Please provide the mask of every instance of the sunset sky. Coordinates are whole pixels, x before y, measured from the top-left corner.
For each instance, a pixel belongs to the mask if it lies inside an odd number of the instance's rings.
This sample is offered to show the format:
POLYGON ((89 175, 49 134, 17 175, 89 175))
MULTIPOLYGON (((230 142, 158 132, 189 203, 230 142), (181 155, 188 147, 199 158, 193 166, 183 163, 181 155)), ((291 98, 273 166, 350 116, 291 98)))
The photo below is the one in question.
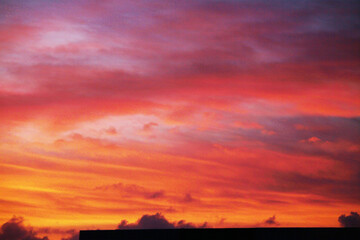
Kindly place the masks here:
POLYGON ((50 240, 63 238, 80 229, 115 229, 123 219, 132 224, 144 215, 160 213, 171 222, 182 220, 198 225, 207 222, 210 227, 248 227, 265 226, 298 227, 339 227, 339 215, 360 211, 360 33, 359 2, 350 0, 225 0, 172 1, 58 0, 0 0, 0 226, 14 216, 25 218, 24 224, 33 226, 40 236, 48 235, 50 240))

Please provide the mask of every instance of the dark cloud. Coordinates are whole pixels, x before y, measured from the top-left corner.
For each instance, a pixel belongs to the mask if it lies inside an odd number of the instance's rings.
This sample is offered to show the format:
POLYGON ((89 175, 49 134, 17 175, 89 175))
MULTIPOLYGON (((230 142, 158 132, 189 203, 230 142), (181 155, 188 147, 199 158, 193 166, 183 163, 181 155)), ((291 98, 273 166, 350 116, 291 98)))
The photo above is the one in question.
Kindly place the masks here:
POLYGON ((275 215, 271 217, 266 220, 265 219, 265 224, 269 225, 273 225, 276 226, 280 225, 276 220, 276 219, 275 215))
POLYGON ((33 231, 34 230, 30 227, 25 227, 23 223, 24 219, 21 217, 15 217, 15 216, 1 226, 0 239, 1 240, 48 240, 48 237, 36 237, 37 233, 33 231))
POLYGON ((193 202, 195 200, 190 193, 187 193, 184 198, 183 201, 183 202, 190 203, 188 202, 193 202))
POLYGON ((181 220, 177 222, 177 227, 180 228, 196 228, 196 226, 194 224, 190 223, 186 223, 185 220, 181 220))
POLYGON ((342 180, 336 179, 331 176, 323 176, 320 174, 316 174, 312 175, 293 172, 287 172, 273 171, 271 175, 275 181, 267 185, 267 189, 282 192, 305 193, 311 193, 316 195, 332 199, 341 199, 344 201, 355 203, 358 203, 360 198, 360 188, 358 176, 353 176, 354 179, 346 180, 342 180))
POLYGON ((344 214, 339 217, 338 220, 342 227, 360 227, 360 215, 356 212, 351 212, 350 215, 347 216, 344 214))
MULTIPOLYGON (((258 122, 266 128, 276 132, 278 134, 270 136, 262 135, 259 131, 258 135, 254 136, 257 132, 252 131, 242 133, 250 139, 262 139, 262 141, 268 144, 272 149, 276 149, 290 153, 296 154, 303 153, 301 154, 311 155, 326 156, 339 161, 344 161, 344 159, 339 157, 331 151, 327 151, 324 149, 319 149, 319 145, 302 145, 298 143, 304 139, 308 139, 315 136, 323 141, 320 142, 336 143, 336 142, 342 141, 356 144, 359 140, 360 126, 360 119, 356 118, 337 117, 325 116, 303 116, 299 117, 286 117, 262 119, 258 122)), ((353 154, 360 154, 354 150, 353 150, 353 154)))
POLYGON ((255 224, 251 225, 251 227, 257 228, 261 227, 259 228, 270 227, 275 227, 280 226, 280 224, 277 220, 276 222, 276 216, 274 215, 271 217, 270 217, 267 219, 261 222, 259 222, 255 224))
POLYGON ((116 184, 106 185, 99 186, 94 189, 96 190, 109 191, 118 191, 121 195, 123 197, 141 197, 147 199, 155 199, 162 198, 165 196, 165 192, 163 190, 153 191, 150 190, 141 186, 133 184, 129 184, 117 183, 116 184))
POLYGON ((164 191, 156 191, 158 192, 153 192, 149 194, 146 195, 146 198, 150 199, 154 199, 164 197, 164 191))
POLYGON ((165 229, 186 228, 204 228, 208 227, 206 221, 203 225, 199 226, 196 226, 195 224, 184 221, 186 220, 181 220, 177 222, 169 222, 161 213, 157 213, 153 215, 144 215, 135 223, 129 223, 125 220, 122 220, 120 224, 118 225, 118 229, 165 229))

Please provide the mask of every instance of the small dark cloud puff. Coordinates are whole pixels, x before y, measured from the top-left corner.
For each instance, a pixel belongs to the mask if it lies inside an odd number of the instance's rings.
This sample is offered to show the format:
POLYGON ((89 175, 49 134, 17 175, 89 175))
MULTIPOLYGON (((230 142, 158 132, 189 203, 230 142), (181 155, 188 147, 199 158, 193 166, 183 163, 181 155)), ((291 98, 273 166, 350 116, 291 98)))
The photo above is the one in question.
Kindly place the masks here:
POLYGON ((24 219, 21 217, 17 217, 15 216, 1 226, 0 239, 1 240, 49 240, 48 237, 36 237, 37 233, 30 227, 25 227, 23 223, 24 219))
POLYGON ((157 213, 153 215, 144 215, 135 223, 129 223, 125 220, 122 220, 120 224, 118 225, 118 229, 165 229, 186 228, 204 228, 208 227, 206 222, 202 225, 201 226, 197 226, 192 223, 188 223, 184 220, 181 220, 177 222, 169 222, 161 213, 157 213))
POLYGON ((263 222, 267 225, 279 226, 280 224, 280 223, 276 221, 276 217, 275 215, 271 217, 264 221, 266 222, 263 222))
POLYGON ((183 201, 183 202, 187 203, 192 202, 195 200, 190 193, 187 193, 184 198, 183 201))
POLYGON ((347 216, 344 214, 340 216, 339 216, 338 220, 342 227, 360 227, 360 217, 358 213, 356 212, 351 212, 350 215, 347 216))

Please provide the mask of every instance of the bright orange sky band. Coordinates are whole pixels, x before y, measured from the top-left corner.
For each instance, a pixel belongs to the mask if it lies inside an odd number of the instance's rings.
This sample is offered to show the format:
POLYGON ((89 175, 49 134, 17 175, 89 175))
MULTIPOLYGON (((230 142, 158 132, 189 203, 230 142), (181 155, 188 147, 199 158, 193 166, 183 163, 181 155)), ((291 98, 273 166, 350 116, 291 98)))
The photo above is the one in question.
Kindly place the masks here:
POLYGON ((359 3, 355 1, 287 1, 283 0, 169 1, 94 1, 3 0, 0 6, 0 225, 15 216, 25 218, 25 226, 32 225, 39 236, 48 236, 50 240, 65 238, 80 229, 115 229, 123 219, 134 224, 142 215, 161 213, 170 223, 183 219, 196 225, 207 222, 209 227, 339 227, 338 216, 360 210, 360 58, 359 3))

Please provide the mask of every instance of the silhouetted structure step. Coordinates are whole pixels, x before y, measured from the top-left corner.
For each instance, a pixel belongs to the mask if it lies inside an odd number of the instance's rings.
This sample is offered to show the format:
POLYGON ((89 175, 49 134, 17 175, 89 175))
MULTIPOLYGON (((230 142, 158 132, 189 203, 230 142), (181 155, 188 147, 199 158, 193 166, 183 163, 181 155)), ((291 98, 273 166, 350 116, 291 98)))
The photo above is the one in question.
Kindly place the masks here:
POLYGON ((319 240, 323 239, 325 240, 360 239, 360 228, 227 228, 223 229, 215 228, 206 228, 204 229, 166 229, 132 230, 96 230, 80 231, 80 240, 184 240, 188 239, 211 240, 240 239, 241 240, 273 239, 280 240, 309 240, 313 239, 319 240))

